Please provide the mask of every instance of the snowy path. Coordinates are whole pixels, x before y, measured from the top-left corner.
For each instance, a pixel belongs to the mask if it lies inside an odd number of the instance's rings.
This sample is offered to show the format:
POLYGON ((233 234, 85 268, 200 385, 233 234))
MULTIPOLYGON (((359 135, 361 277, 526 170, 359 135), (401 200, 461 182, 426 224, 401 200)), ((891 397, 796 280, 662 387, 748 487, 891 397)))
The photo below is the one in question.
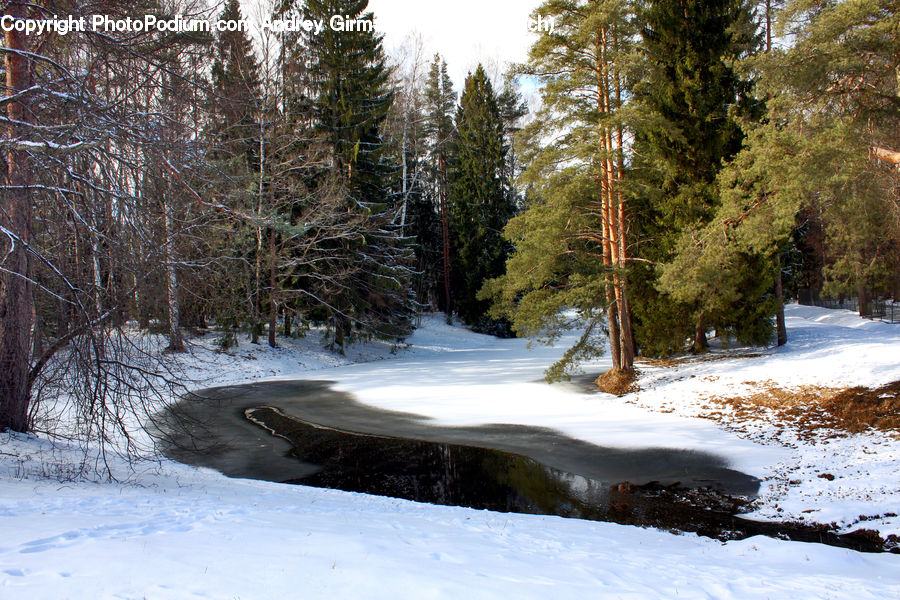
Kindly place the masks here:
MULTIPOLYGON (((67 481, 67 475, 80 455, 35 439, 0 435, 0 599, 335 598, 803 598, 900 599, 900 556, 864 554, 820 545, 756 538, 723 544, 709 539, 604 523, 433 506, 371 496, 227 478, 215 472, 164 462, 117 484, 67 481)), ((850 492, 870 483, 881 493, 873 498, 873 511, 897 505, 900 456, 897 443, 861 436, 844 441, 843 451, 862 453, 876 446, 879 460, 868 472, 837 447, 813 444, 791 448, 758 442, 691 415, 698 390, 708 390, 714 374, 716 389, 732 390, 762 374, 802 383, 877 383, 899 378, 900 328, 876 328, 854 318, 793 307, 788 317, 795 339, 775 356, 719 362, 644 373, 651 385, 633 399, 581 394, 573 387, 549 387, 538 381, 543 368, 559 354, 559 348, 525 352, 523 341, 486 339, 432 320, 411 339, 415 347, 392 360, 302 372, 295 353, 259 349, 252 366, 254 373, 340 381, 340 387, 373 406, 422 414, 446 425, 509 422, 547 426, 604 445, 700 448, 718 453, 752 475, 770 476, 792 461, 804 460, 803 487, 825 497, 823 507, 838 515, 856 512, 865 499, 850 492), (827 495, 829 482, 815 476, 820 467, 837 473, 845 495, 827 495), (672 413, 658 412, 663 405, 676 405, 672 413)), ((248 379, 244 362, 226 357, 234 371, 217 373, 218 383, 248 379)), ((775 498, 799 512, 813 500, 797 491, 775 498)))

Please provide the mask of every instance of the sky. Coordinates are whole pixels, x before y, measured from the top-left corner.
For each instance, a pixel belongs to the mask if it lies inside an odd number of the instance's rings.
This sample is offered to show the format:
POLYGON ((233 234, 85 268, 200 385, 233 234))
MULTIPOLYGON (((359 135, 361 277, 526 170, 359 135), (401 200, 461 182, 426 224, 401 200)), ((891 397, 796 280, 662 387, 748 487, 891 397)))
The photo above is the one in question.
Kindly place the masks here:
POLYGON ((435 2, 427 0, 369 0, 369 8, 375 15, 375 28, 385 35, 384 44, 388 51, 404 42, 405 38, 414 32, 422 35, 427 57, 439 52, 447 62, 449 71, 457 90, 462 86, 466 73, 474 69, 479 61, 486 62, 488 67, 501 66, 508 62, 521 62, 526 59, 528 50, 536 35, 528 32, 528 15, 540 4, 541 0, 452 0, 448 2, 435 2))

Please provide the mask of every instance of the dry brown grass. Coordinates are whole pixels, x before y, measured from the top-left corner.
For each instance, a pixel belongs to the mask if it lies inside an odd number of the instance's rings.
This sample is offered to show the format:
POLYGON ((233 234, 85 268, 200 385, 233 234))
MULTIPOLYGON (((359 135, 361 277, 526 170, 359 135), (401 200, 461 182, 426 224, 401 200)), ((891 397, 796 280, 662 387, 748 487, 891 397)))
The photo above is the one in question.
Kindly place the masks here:
MULTIPOLYGON (((780 388, 773 381, 760 382, 746 382, 758 390, 749 396, 739 397, 712 397, 709 401, 730 407, 739 421, 759 418, 759 408, 769 409, 780 420, 808 434, 819 432, 825 429, 840 433, 858 433, 872 429, 900 435, 900 381, 875 388, 856 387, 848 388, 832 388, 816 386, 804 386, 793 389, 780 388)), ((710 417, 715 418, 717 413, 710 413, 710 417)))
POLYGON ((595 385, 603 392, 618 396, 622 396, 631 392, 637 390, 636 382, 638 377, 638 371, 634 369, 616 370, 611 369, 600 376, 594 381, 595 385))
POLYGON ((733 359, 742 359, 757 358, 764 355, 759 353, 706 353, 704 354, 694 354, 661 358, 643 357, 636 357, 635 362, 654 367, 668 368, 685 364, 712 362, 733 359))

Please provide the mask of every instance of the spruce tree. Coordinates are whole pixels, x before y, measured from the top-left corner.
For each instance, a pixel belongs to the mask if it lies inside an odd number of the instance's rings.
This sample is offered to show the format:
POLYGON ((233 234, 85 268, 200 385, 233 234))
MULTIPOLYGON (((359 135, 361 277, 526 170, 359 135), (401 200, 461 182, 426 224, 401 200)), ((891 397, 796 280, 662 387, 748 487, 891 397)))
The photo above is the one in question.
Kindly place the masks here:
MULTIPOLYGON (((243 159, 247 170, 251 173, 255 171, 259 146, 259 134, 258 115, 261 94, 257 61, 253 53, 252 42, 245 31, 219 32, 215 41, 210 100, 212 119, 212 133, 216 140, 216 153, 227 162, 234 158, 243 159)), ((242 16, 238 0, 228 0, 218 18, 223 21, 242 21, 242 16)))
POLYGON ((428 148, 428 168, 426 172, 429 188, 440 222, 440 275, 437 279, 441 282, 440 299, 439 305, 447 315, 451 314, 450 241, 449 227, 448 173, 452 148, 451 144, 454 132, 453 114, 456 103, 456 96, 447 69, 447 63, 436 53, 431 64, 425 90, 425 130, 428 148))
MULTIPOLYGON (((208 135, 212 146, 210 154, 220 172, 224 177, 217 194, 225 205, 246 215, 259 212, 259 179, 261 130, 259 123, 262 108, 259 69, 249 36, 243 31, 218 32, 214 43, 209 102, 210 121, 208 135)), ((260 272, 262 228, 235 218, 229 222, 229 235, 210 241, 217 246, 215 253, 233 258, 220 274, 225 293, 219 295, 213 303, 225 332, 221 344, 228 346, 237 342, 230 327, 249 322, 252 342, 257 342, 260 329, 261 292, 260 272), (243 265, 251 265, 256 268, 240 274, 243 265)), ((225 21, 238 21, 243 19, 238 0, 228 0, 217 19, 225 21)))
POLYGON ((486 280, 502 274, 509 247, 500 233, 513 213, 513 207, 505 188, 504 176, 505 168, 504 124, 493 88, 483 68, 480 64, 466 79, 456 116, 456 134, 449 186, 450 226, 453 254, 451 266, 454 311, 467 323, 483 330, 503 334, 509 327, 486 317, 489 302, 477 298, 477 294, 486 280))
POLYGON ((636 207, 638 234, 642 241, 638 252, 645 261, 634 270, 637 342, 647 354, 663 354, 680 350, 685 339, 691 339, 694 350, 705 350, 707 329, 730 330, 739 338, 748 341, 765 341, 769 316, 759 309, 759 278, 766 277, 763 267, 749 257, 735 257, 729 265, 707 265, 688 275, 682 269, 689 264, 693 232, 709 223, 721 203, 716 181, 723 162, 739 152, 743 135, 736 117, 752 113, 755 103, 749 94, 750 84, 737 74, 733 64, 755 46, 756 38, 752 30, 750 12, 743 0, 650 0, 639 11, 644 68, 643 79, 635 88, 639 117, 635 143, 635 165, 645 187, 636 207))
MULTIPOLYGON (((393 99, 381 36, 362 27, 351 31, 338 31, 326 26, 322 33, 309 32, 301 36, 302 54, 300 97, 294 99, 312 124, 312 131, 324 144, 327 166, 313 171, 308 184, 323 196, 341 195, 348 231, 358 231, 357 235, 344 237, 335 247, 331 247, 320 268, 346 275, 339 284, 329 275, 334 284, 324 291, 320 311, 332 329, 334 345, 342 351, 348 337, 401 337, 407 333, 412 305, 408 282, 411 250, 401 239, 395 223, 392 189, 396 168, 386 157, 382 129, 393 99)), ((353 21, 374 21, 372 13, 366 12, 367 0, 307 0, 301 12, 306 18, 328 22, 334 14, 353 21)))

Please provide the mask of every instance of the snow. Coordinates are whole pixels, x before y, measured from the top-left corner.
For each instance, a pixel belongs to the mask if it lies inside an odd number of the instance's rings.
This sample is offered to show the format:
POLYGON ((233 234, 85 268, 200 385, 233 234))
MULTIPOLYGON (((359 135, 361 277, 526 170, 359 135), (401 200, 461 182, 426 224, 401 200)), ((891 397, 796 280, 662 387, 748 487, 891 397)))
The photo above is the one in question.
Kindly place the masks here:
MULTIPOLYGON (((128 465, 118 458, 111 465, 120 482, 90 481, 78 476, 83 455, 76 448, 21 435, 0 435, 0 598, 455 598, 577 598, 900 598, 898 557, 759 537, 724 543, 697 536, 589 521, 435 506, 382 497, 227 478, 211 470, 193 468, 163 460, 128 465)), ((504 422, 550 427, 605 446, 703 449, 724 456, 733 466, 764 479, 758 518, 797 518, 879 530, 883 535, 900 532, 900 521, 884 513, 900 513, 900 439, 879 433, 807 439, 760 419, 747 426, 698 418, 710 396, 749 394, 750 382, 774 381, 781 385, 878 385, 900 379, 900 326, 865 321, 848 312, 788 306, 789 344, 779 349, 722 349, 713 353, 722 360, 688 361, 673 367, 641 366, 640 390, 622 398, 586 393, 576 384, 548 386, 541 379, 543 369, 560 355, 563 347, 527 349, 523 340, 498 340, 446 325, 439 317, 426 318, 405 349, 377 343, 355 346, 346 358, 320 350, 315 334, 272 348, 244 344, 230 353, 215 352, 212 337, 196 340, 182 367, 194 388, 270 378, 327 379, 372 406, 415 413, 449 426, 504 422)), ((589 370, 600 371, 609 364, 600 361, 589 370)))

